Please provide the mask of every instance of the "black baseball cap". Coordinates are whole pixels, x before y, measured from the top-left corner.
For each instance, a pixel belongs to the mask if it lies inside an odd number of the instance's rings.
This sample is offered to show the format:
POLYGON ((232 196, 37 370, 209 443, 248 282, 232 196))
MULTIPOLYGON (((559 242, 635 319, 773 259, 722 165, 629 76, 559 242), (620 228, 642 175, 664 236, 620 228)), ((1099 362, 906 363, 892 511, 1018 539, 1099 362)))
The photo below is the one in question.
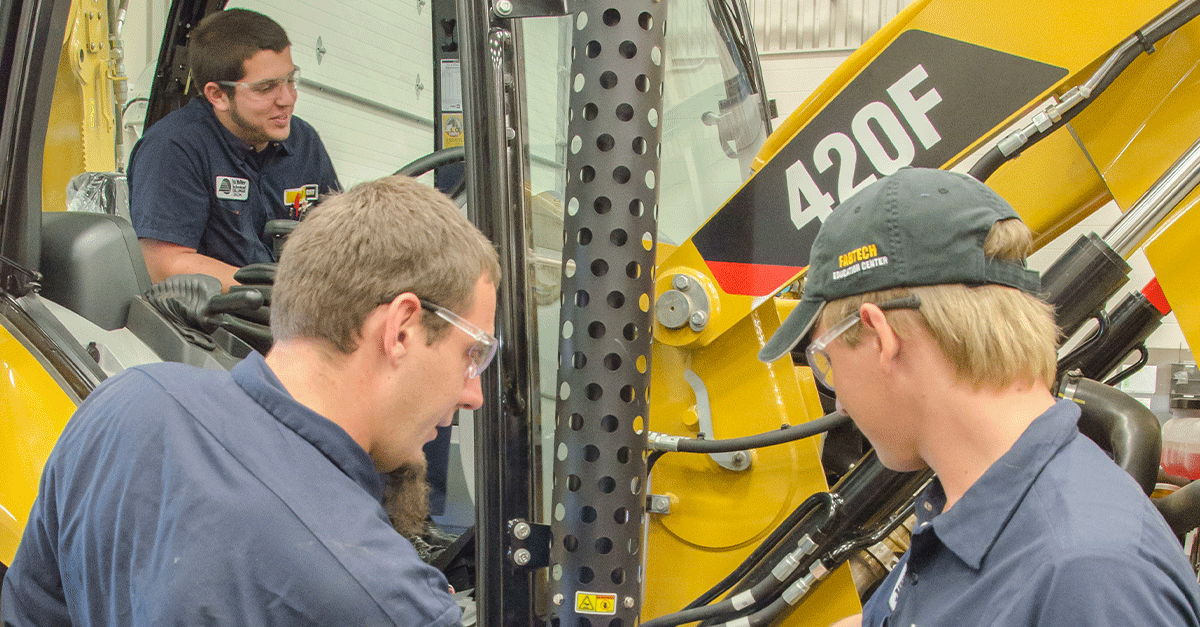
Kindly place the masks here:
POLYGON ((797 345, 811 330, 826 302, 854 295, 900 287, 951 284, 982 285, 995 283, 1037 295, 1041 287, 1038 273, 1027 268, 1024 262, 986 258, 983 243, 995 222, 1019 218, 1015 210, 991 189, 968 175, 936 169, 905 168, 866 187, 840 204, 823 224, 812 246, 806 281, 800 302, 758 354, 764 363, 779 359, 797 345))

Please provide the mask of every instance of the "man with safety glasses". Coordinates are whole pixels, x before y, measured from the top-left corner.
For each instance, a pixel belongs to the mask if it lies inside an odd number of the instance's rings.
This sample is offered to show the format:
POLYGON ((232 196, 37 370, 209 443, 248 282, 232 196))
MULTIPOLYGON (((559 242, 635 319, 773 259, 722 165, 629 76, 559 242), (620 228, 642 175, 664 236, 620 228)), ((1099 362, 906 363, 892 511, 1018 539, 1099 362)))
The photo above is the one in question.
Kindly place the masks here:
POLYGON ((130 212, 152 279, 156 282, 176 274, 202 273, 218 277, 228 290, 237 269, 250 263, 274 261, 272 236, 264 233, 266 222, 275 219, 299 219, 309 207, 340 186, 330 159, 314 128, 293 115, 300 70, 293 64, 289 40, 283 28, 266 16, 241 8, 209 14, 189 35, 190 88, 201 95, 152 125, 135 146, 129 162, 130 212))
POLYGON ((931 467, 937 478, 918 498, 911 547, 865 605, 863 614, 837 623, 841 626, 1080 625, 1200 625, 1200 592, 1178 542, 1138 484, 1077 430, 1078 406, 1052 397, 1058 334, 1050 307, 1039 298, 1040 278, 1024 264, 1032 245, 1031 233, 1009 204, 981 183, 963 174, 907 167, 870 185, 843 202, 823 224, 813 245, 801 302, 759 353, 764 362, 784 357, 808 337, 807 360, 817 381, 836 393, 838 406, 853 419, 888 468, 904 472, 931 467))
POLYGON ((104 625, 423 625, 443 627, 460 624, 460 611, 442 574, 420 560, 412 545, 394 530, 382 503, 385 487, 380 474, 422 466, 422 446, 461 409, 476 409, 483 403, 479 377, 501 345, 493 333, 499 266, 495 249, 446 196, 407 177, 390 177, 357 186, 322 203, 296 228, 283 252, 275 282, 271 325, 276 341, 266 357, 253 353, 228 372, 165 363, 132 368, 107 380, 91 394, 69 422, 45 467, 40 490, 15 558, 4 580, 2 616, 5 626, 104 625))

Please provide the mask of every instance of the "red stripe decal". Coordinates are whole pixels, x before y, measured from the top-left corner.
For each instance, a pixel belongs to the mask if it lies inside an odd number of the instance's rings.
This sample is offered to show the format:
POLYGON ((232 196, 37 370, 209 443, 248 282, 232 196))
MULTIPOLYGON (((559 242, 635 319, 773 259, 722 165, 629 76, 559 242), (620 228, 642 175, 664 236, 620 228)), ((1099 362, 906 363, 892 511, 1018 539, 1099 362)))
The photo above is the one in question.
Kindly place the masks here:
POLYGON ((1164 316, 1171 312, 1171 307, 1168 302, 1156 277, 1155 277, 1143 288, 1142 293, 1156 308, 1164 316))
POLYGON ((728 294, 745 295, 756 297, 771 295, 785 285, 796 275, 802 271, 803 267, 769 265, 706 260, 714 278, 723 290, 728 294))

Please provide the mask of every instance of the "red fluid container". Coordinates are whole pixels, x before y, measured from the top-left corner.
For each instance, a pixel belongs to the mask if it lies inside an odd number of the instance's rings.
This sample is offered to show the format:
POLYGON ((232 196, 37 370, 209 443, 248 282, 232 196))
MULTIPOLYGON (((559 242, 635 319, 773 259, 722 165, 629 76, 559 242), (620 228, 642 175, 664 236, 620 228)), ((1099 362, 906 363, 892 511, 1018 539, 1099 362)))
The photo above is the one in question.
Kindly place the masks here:
POLYGON ((1161 464, 1166 473, 1194 480, 1200 479, 1200 418, 1183 418, 1177 417, 1169 420, 1164 424, 1162 432, 1162 451, 1161 464))

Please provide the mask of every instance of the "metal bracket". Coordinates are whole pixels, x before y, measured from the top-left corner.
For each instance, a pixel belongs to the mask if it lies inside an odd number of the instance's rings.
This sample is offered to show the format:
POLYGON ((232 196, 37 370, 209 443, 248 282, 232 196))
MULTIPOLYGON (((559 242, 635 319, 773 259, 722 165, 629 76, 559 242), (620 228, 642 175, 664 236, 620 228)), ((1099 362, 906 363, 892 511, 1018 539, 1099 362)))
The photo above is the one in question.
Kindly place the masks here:
POLYGON ((710 313, 710 304, 708 296, 703 287, 696 279, 682 273, 672 276, 672 288, 661 294, 656 302, 655 315, 658 322, 671 329, 678 329, 687 324, 694 332, 701 332, 708 324, 710 313))
POLYGON ((570 11, 566 0, 494 0, 491 8, 494 15, 501 18, 543 17, 568 15, 570 11))
MULTIPOLYGON (((685 380, 692 389, 696 399, 696 410, 700 436, 709 439, 715 439, 710 401, 706 386, 703 381, 695 372, 689 369, 685 369, 683 374, 685 380)), ((729 470, 741 472, 750 468, 753 458, 749 451, 732 451, 734 452, 713 453, 709 455, 718 465, 729 470)))
POLYGON ((671 506, 671 499, 669 495, 662 495, 652 494, 647 497, 647 513, 666 515, 670 514, 671 506))
POLYGON ((506 553, 508 559, 517 566, 522 568, 533 569, 545 567, 550 564, 551 532, 550 526, 533 523, 520 519, 513 519, 508 522, 507 527, 508 549, 506 553))

